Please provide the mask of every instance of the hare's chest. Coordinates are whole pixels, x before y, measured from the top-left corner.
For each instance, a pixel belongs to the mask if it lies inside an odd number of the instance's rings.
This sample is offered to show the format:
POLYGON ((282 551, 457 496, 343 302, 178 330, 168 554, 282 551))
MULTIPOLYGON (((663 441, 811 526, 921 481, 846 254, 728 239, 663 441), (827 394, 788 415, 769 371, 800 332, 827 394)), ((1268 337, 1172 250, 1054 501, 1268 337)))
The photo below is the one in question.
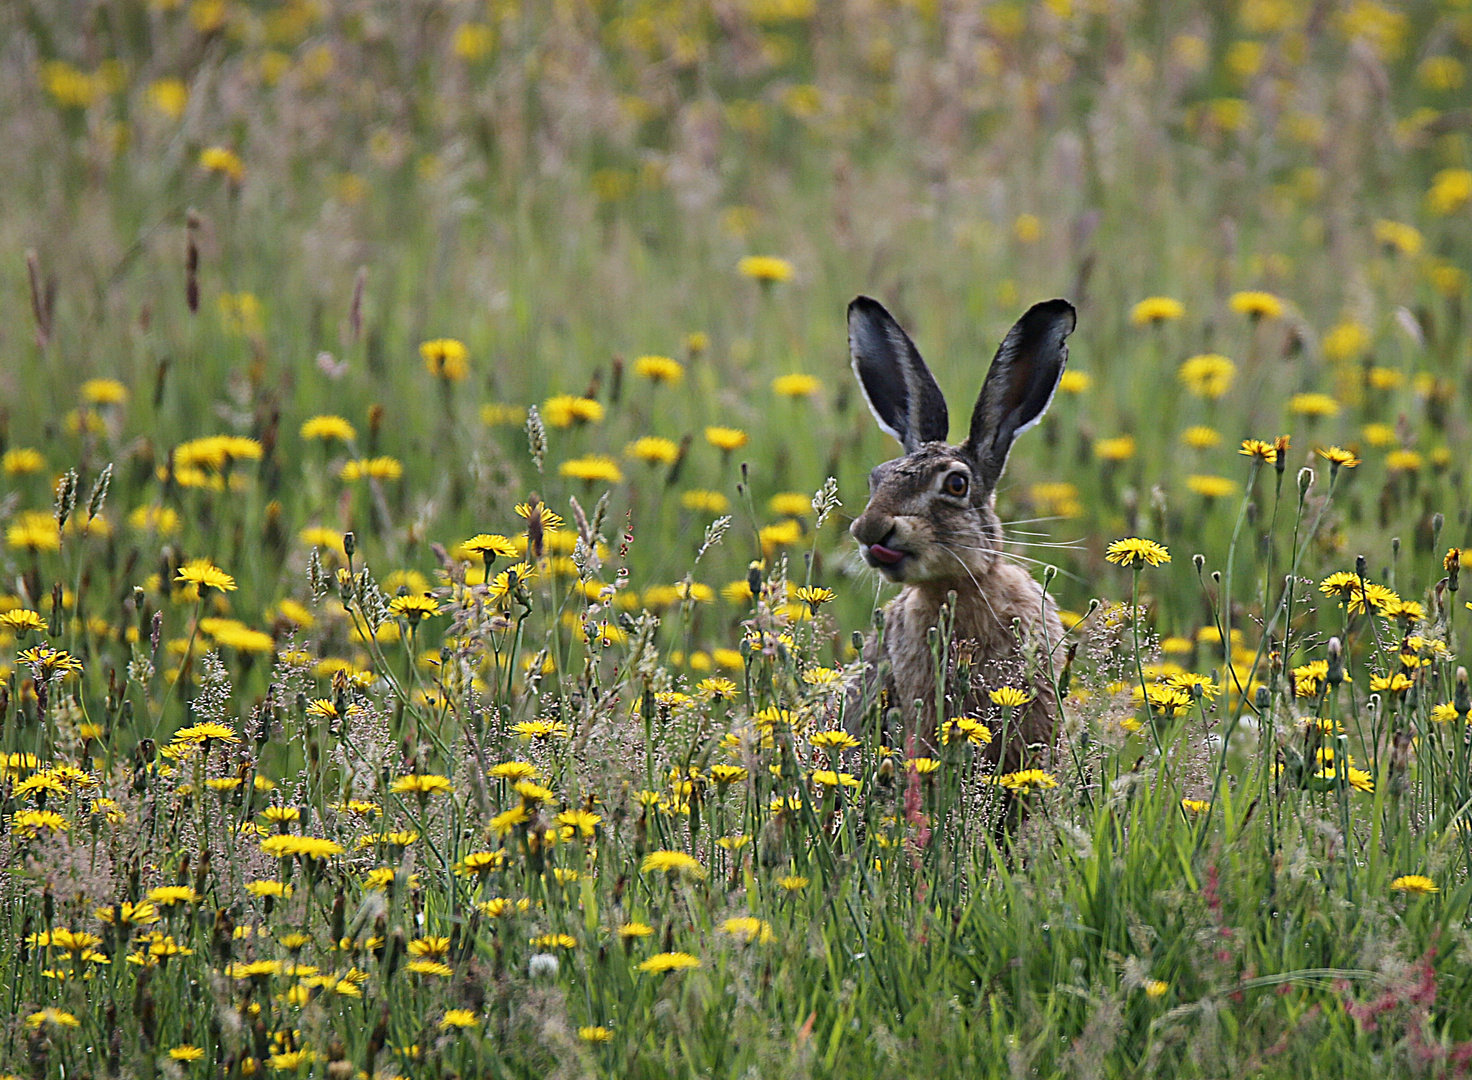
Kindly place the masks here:
POLYGON ((933 719, 938 677, 948 682, 962 653, 972 674, 971 687, 961 693, 968 700, 952 702, 952 708, 969 708, 979 688, 1026 684, 1022 643, 1029 635, 1032 612, 1008 605, 1008 613, 1019 617, 1005 622, 984 598, 979 605, 962 602, 954 619, 946 619, 952 634, 939 655, 942 645, 935 633, 941 622, 939 605, 919 590, 906 590, 886 607, 886 653, 890 663, 894 703, 907 714, 933 719))

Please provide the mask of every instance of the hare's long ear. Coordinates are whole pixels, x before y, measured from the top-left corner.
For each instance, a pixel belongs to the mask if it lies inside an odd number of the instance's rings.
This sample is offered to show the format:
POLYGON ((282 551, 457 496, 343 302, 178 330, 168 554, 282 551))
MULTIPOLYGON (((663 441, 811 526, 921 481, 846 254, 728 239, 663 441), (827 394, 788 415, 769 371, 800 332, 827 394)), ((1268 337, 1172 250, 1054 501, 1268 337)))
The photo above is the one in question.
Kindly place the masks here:
POLYGON ((943 395, 912 340, 879 302, 861 295, 848 306, 848 327, 852 366, 868 404, 881 429, 898 440, 909 454, 927 442, 946 439, 949 431, 948 409, 943 395))
POLYGON ((1004 339, 990 367, 973 412, 969 437, 964 447, 977 464, 987 487, 994 486, 1001 475, 1015 437, 1040 419, 1053 398, 1068 357, 1065 340, 1075 327, 1076 311, 1066 300, 1056 299, 1034 305, 1021 317, 1004 339))

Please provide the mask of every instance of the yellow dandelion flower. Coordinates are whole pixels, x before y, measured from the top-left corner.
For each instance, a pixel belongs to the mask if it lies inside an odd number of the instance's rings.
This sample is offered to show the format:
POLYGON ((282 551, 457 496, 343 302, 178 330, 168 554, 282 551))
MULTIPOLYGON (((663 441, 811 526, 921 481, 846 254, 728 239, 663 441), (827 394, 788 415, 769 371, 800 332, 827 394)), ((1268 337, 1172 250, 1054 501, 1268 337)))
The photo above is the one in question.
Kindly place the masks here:
POLYGON ((427 370, 434 376, 453 382, 461 381, 467 377, 469 368, 468 361, 468 351, 465 345, 457 339, 441 338, 422 342, 418 348, 427 370))
POLYGON ((384 481, 399 480, 403 474, 403 465, 396 459, 387 455, 370 458, 353 460, 343 464, 338 473, 339 478, 345 482, 353 482, 363 479, 374 479, 384 481))
POLYGON ((1229 299, 1229 305, 1234 312, 1245 315, 1255 320, 1266 318, 1272 319, 1281 318, 1285 309, 1283 302, 1274 294, 1258 290, 1249 290, 1235 293, 1229 299))
POLYGON ((1401 448, 1391 451, 1386 457, 1385 462, 1387 470, 1392 472, 1403 471, 1412 472, 1421 470, 1424 460, 1421 454, 1414 450, 1401 448))
POLYGON ((1404 875, 1393 880, 1390 886, 1391 890, 1421 895, 1435 893, 1440 891, 1432 878, 1426 876, 1418 875, 1404 875))
POLYGON ((1330 395, 1319 392, 1305 392, 1293 395, 1288 402, 1288 410, 1294 414, 1310 418, 1322 418, 1337 415, 1340 409, 1338 401, 1330 395))
POLYGON ((729 508, 729 499, 721 492, 706 490, 690 490, 682 493, 681 498, 681 504, 685 509, 695 512, 709 514, 724 514, 729 508))
POLYGON ((680 445, 667 438, 652 436, 643 436, 626 445, 624 455, 652 464, 671 464, 680 457, 680 445))
POLYGON ((739 261, 737 269, 741 275, 758 281, 764 284, 777 283, 789 281, 794 275, 793 265, 785 259, 773 256, 746 256, 739 261))
POLYGON ((55 1007, 48 1007, 27 1015, 25 1023, 31 1028, 38 1029, 47 1026, 58 1028, 76 1028, 80 1026, 80 1022, 75 1015, 55 1007))
POLYGON ((797 492, 783 492, 771 497, 768 502, 768 511, 775 516, 800 517, 808 515, 812 510, 811 499, 808 495, 797 492))
POLYGON ((1131 322, 1137 325, 1157 325, 1164 322, 1181 318, 1185 313, 1184 305, 1179 301, 1168 297, 1157 296, 1147 298, 1137 303, 1131 311, 1131 322))
POLYGON ((1426 197, 1427 206, 1433 213, 1444 216, 1455 213, 1472 201, 1472 170, 1464 168, 1445 168, 1436 173, 1426 197))
POLYGON ((772 389, 778 396, 790 398, 810 397, 818 393, 821 388, 821 383, 816 377, 806 374, 794 373, 779 376, 772 381, 772 389))
POLYGON ((439 1024, 440 1030, 462 1029, 476 1026, 478 1019, 474 1011, 466 1009, 449 1009, 444 1014, 439 1024))
POLYGON ((540 411, 544 422, 547 426, 555 428, 564 428, 577 424, 589 424, 601 422, 606 412, 602 404, 592 399, 567 395, 556 395, 544 401, 540 411))
POLYGON ((706 876, 705 870, 695 858, 684 852, 668 850, 658 850, 646 855, 640 867, 641 873, 662 872, 697 880, 702 879, 706 876))
POLYGON ((389 602, 388 609, 393 617, 406 619, 411 625, 415 625, 424 618, 441 614, 438 601, 431 595, 412 595, 394 596, 389 602))
POLYGON ((1321 347, 1326 358, 1335 361, 1343 361, 1357 358, 1369 348, 1372 339, 1369 331, 1363 324, 1351 319, 1345 319, 1334 326, 1324 336, 1321 347))
POLYGON ((615 460, 607 455, 597 454, 590 454, 563 462, 559 467, 559 475, 589 483, 600 482, 611 484, 616 484, 622 481, 623 475, 615 460))
POLYGON ((1093 452, 1096 458, 1108 462, 1118 462, 1128 460, 1134 456, 1136 449, 1136 439, 1131 435, 1126 434, 1117 436, 1096 439, 1093 445, 1093 452))
POLYGON ((749 943, 755 942, 765 944, 775 940, 775 935, 769 922, 755 917, 745 916, 726 919, 721 926, 722 932, 730 936, 739 938, 749 943))
POLYGON ((726 452, 739 449, 748 443, 749 437, 745 431, 736 428, 719 426, 709 426, 704 429, 704 436, 707 442, 719 449, 726 452))
POLYGON ((38 451, 31 448, 16 447, 6 451, 0 458, 0 469, 8 476, 28 475, 39 472, 46 467, 46 458, 38 451))
POLYGON ((1268 464, 1276 463, 1277 452, 1274 444, 1258 439, 1246 439, 1240 444, 1239 455, 1251 457, 1268 464))
POLYGON ((356 438, 356 432, 351 423, 338 415, 320 414, 305 420, 300 429, 300 435, 303 439, 324 441, 335 440, 349 442, 356 438))
POLYGON ((681 363, 667 356, 655 355, 644 355, 636 358, 633 362, 634 373, 638 376, 659 384, 678 384, 683 377, 684 368, 681 363))
POLYGON ((1115 541, 1110 544, 1106 552, 1106 561, 1127 567, 1139 562, 1153 567, 1171 561, 1168 550, 1162 545, 1152 540, 1132 537, 1115 541))
POLYGON ((1360 460, 1352 451, 1336 446, 1318 447, 1315 452, 1321 457, 1329 462, 1333 468, 1354 468, 1360 464, 1360 460))
POLYGON ((1058 390, 1063 393, 1075 395, 1087 392, 1093 386, 1093 379, 1090 373, 1071 369, 1066 371, 1059 377, 1058 390))
POLYGON ((1238 487, 1237 483, 1229 478, 1211 475, 1192 475, 1187 478, 1186 485, 1189 490, 1207 499, 1223 498, 1231 496, 1237 493, 1238 487))
POLYGON ((1181 441, 1194 449, 1208 449, 1216 447, 1222 441, 1222 437, 1218 431, 1213 428, 1203 425, 1193 425, 1183 430, 1180 436, 1181 441))
POLYGON ((685 952, 663 952, 654 955, 637 965, 637 971, 654 974, 665 974, 683 971, 699 967, 701 963, 697 957, 685 952))
POLYGON ((453 785, 448 777, 432 774, 410 774, 395 779, 390 785, 390 790, 397 794, 412 794, 426 796, 434 794, 449 794, 453 792, 453 785))
POLYGON ((34 553, 59 551, 61 546, 60 529, 53 514, 36 511, 23 511, 15 516, 6 531, 7 545, 13 550, 28 550, 34 553))
POLYGON ((226 147, 208 147, 200 153, 199 160, 199 167, 205 171, 222 174, 232 181, 238 183, 243 179, 245 169, 242 160, 235 152, 226 147))
POLYGON ((1031 694, 1025 690, 1013 687, 1004 686, 989 691, 989 699, 998 706, 1016 708, 1026 705, 1031 699, 1031 694))
POLYGON ((996 776, 994 782, 1016 795, 1029 795, 1035 790, 1043 790, 1058 787, 1056 778, 1046 772, 1036 769, 1027 769, 996 776))
POLYGON ((1191 393, 1199 397, 1214 400, 1224 396, 1232 384, 1236 371, 1236 365, 1228 358, 1218 353, 1194 355, 1183 362, 1178 369, 1178 377, 1191 393))

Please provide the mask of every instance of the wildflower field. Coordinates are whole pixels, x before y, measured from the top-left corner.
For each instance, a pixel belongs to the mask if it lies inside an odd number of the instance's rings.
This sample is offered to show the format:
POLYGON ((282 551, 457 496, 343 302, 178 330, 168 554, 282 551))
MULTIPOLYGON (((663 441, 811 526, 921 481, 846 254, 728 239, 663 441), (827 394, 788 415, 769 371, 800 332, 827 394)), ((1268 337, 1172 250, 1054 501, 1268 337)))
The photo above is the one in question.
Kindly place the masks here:
MULTIPOLYGON (((1247 0, 1195 5, 1077 0, 470 0, 409 5, 368 0, 82 0, 0 6, 0 965, 0 1077, 1440 1077, 1472 1072, 1472 693, 1460 656, 1469 633, 1472 251, 1472 6, 1465 1, 1247 0), (1011 552, 1056 598, 1069 634, 1048 673, 1060 700, 1058 734, 1005 772, 990 764, 1028 690, 996 684, 984 713, 941 716, 935 743, 893 738, 895 703, 865 691, 858 648, 891 594, 848 537, 872 467, 900 452, 873 422, 849 370, 844 305, 877 296, 908 326, 953 402, 971 399, 1006 328, 1034 301, 1066 296, 1079 311, 1052 411, 1019 442, 997 497, 1011 552)), ((942 627, 932 640, 938 678, 964 687, 974 657, 942 627)))

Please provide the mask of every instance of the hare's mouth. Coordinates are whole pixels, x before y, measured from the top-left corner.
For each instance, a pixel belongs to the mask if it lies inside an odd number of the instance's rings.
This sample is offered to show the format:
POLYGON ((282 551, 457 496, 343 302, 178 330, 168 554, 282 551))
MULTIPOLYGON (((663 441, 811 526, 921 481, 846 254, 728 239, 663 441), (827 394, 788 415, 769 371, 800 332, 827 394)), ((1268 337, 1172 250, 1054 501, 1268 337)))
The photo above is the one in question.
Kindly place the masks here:
POLYGON ((898 579, 901 565, 907 559, 911 557, 912 553, 879 543, 874 543, 863 547, 864 554, 869 564, 894 579, 898 579))

